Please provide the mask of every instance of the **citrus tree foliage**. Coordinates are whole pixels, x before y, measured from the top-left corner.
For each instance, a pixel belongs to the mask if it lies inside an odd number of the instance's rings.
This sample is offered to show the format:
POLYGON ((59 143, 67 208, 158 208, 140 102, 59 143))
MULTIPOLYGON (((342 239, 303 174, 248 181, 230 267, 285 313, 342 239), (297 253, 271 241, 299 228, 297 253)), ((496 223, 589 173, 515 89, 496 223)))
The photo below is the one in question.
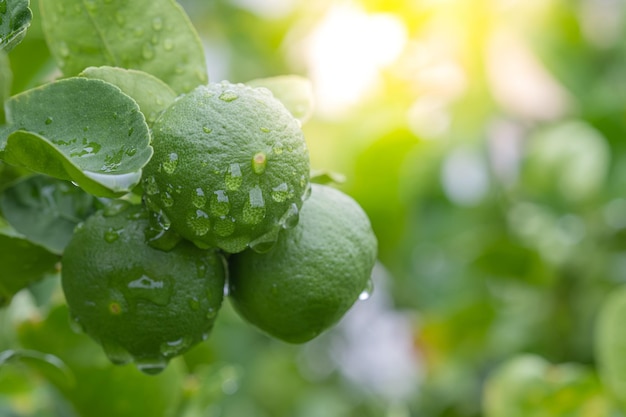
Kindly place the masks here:
MULTIPOLYGON (((0 199, 0 415, 35 416, 293 417, 332 416, 533 417, 623 417, 626 413, 623 321, 626 231, 625 10, 620 2, 572 0, 510 2, 474 1, 419 2, 371 0, 344 2, 264 2, 179 0, 0 0, 0 199), (343 308, 359 297, 364 278, 341 300, 341 292, 310 279, 310 291, 294 294, 291 279, 336 261, 332 248, 350 234, 342 228, 356 213, 337 226, 301 221, 316 203, 308 182, 340 187, 364 208, 378 241, 378 278, 387 277, 357 316, 349 316, 332 332, 325 331, 343 308), (264 89, 256 99, 281 101, 281 119, 306 133, 306 156, 296 170, 278 178, 269 167, 302 144, 269 143, 265 113, 256 113, 253 138, 264 147, 215 164, 228 140, 203 142, 222 133, 226 125, 247 132, 237 116, 223 124, 208 124, 198 114, 225 113, 251 87, 264 89), (394 46, 383 30, 362 30, 366 16, 401 21, 407 40, 396 60, 372 79, 359 54, 375 57, 378 48, 391 55, 394 46), (350 111, 313 113, 313 86, 320 97, 352 98, 354 81, 368 83, 369 93, 353 100, 350 111), (323 245, 324 261, 292 264, 316 245, 284 243, 310 232, 340 235, 323 245), (138 330, 116 314, 133 308, 136 323, 157 318, 163 326, 138 330), (185 285, 176 287, 168 261, 174 256, 187 273, 185 285), (319 86, 291 72, 328 76, 331 62, 335 83, 319 86), (101 275, 120 277, 100 304, 101 275), (359 17, 333 35, 327 30, 357 9, 359 17), (269 214, 267 234, 253 221, 271 206, 280 208, 269 214), (311 299, 325 300, 316 314, 298 309, 311 299), (189 137, 184 150, 160 148, 160 144, 189 137), (303 340, 320 332, 324 334, 299 347, 275 339, 303 340), (196 174, 223 187, 187 184, 196 174), (257 280, 242 288, 239 284, 270 272, 275 280, 257 280), (272 305, 289 297, 289 315, 272 305), (233 84, 210 77, 210 71, 228 75, 233 84), (280 254, 253 252, 270 250, 279 237, 280 254), (286 265, 275 274, 271 258, 286 265), (219 292, 227 267, 226 296, 219 292), (212 286, 198 278, 216 276, 212 286), (105 308, 93 313, 91 301, 105 308), (143 252, 147 266, 134 255, 143 252), (176 299, 177 309, 164 306, 176 299)), ((353 261, 342 276, 347 279, 363 265, 353 261)))

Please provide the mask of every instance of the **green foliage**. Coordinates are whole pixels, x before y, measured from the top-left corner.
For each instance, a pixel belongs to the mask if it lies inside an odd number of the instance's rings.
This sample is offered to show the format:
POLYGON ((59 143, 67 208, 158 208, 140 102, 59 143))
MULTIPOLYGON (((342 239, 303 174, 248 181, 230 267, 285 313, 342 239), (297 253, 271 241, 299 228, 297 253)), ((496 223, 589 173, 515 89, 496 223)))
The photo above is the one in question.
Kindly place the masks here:
MULTIPOLYGON (((187 417, 374 417, 505 417, 626 416, 623 312, 626 253, 626 125, 624 113, 626 59, 624 6, 620 3, 574 0, 511 2, 474 1, 419 2, 360 0, 347 6, 326 2, 271 2, 179 0, 0 0, 0 187, 0 415, 25 417, 140 416, 187 417), (101 347, 80 330, 70 316, 60 282, 67 244, 98 210, 111 212, 130 206, 150 205, 144 237, 159 260, 186 244, 166 206, 183 192, 164 175, 157 194, 147 173, 158 176, 174 166, 185 178, 213 176, 222 183, 228 171, 217 156, 236 140, 229 136, 207 156, 205 147, 172 157, 172 150, 164 147, 157 160, 151 155, 160 118, 198 86, 208 84, 207 63, 213 78, 229 78, 237 88, 264 87, 280 100, 306 136, 312 183, 337 185, 363 207, 379 240, 379 257, 374 294, 333 330, 300 347, 284 344, 251 330, 230 302, 224 302, 209 339, 196 344, 158 375, 146 376, 133 367, 112 365, 101 347), (182 170, 186 156, 201 161, 200 166, 182 170), (333 99, 351 103, 351 107, 333 107, 333 99), (382 30, 399 22, 399 32, 382 30), (392 43, 403 32, 404 44, 392 43)), ((185 204, 201 228, 229 230, 232 212, 224 213, 224 194, 189 186, 185 204)), ((173 125, 191 129, 189 137, 209 135, 225 126, 208 126, 203 103, 193 103, 173 125)), ((267 149, 246 148, 238 162, 251 174, 249 186, 238 198, 243 207, 259 182, 252 156, 267 149)), ((104 248, 88 257, 95 273, 112 254, 105 235, 115 242, 116 230, 94 232, 104 248)), ((265 250, 288 232, 277 226, 256 249, 265 250)), ((271 286, 248 295, 254 302, 275 296, 271 286)), ((266 259, 262 253, 232 254, 227 263, 243 257, 266 259)), ((105 263, 123 269, 135 252, 126 248, 126 261, 105 263)), ((246 124, 237 111, 231 120, 235 130, 246 124)), ((272 116, 258 114, 259 129, 272 116)), ((288 173, 288 180, 299 184, 300 176, 288 173)), ((280 275, 270 264, 266 275, 280 275)), ((243 250, 248 241, 231 246, 243 250)))
POLYGON ((29 8, 29 0, 4 0, 0 5, 0 49, 6 52, 10 51, 24 39, 32 18, 32 12, 29 8))
POLYGON ((103 81, 76 77, 58 81, 13 97, 5 103, 10 119, 3 136, 3 158, 6 162, 61 179, 74 181, 90 193, 100 196, 114 197, 127 193, 140 181, 142 168, 152 156, 152 149, 149 144, 150 138, 144 116, 140 112, 137 103, 112 85, 103 81))
POLYGON ((182 8, 173 0, 144 1, 104 0, 91 0, 86 2, 78 0, 40 0, 43 27, 49 47, 59 66, 66 76, 76 75, 89 66, 113 66, 144 71, 162 80, 178 93, 186 92, 207 81, 207 73, 202 44, 182 8))

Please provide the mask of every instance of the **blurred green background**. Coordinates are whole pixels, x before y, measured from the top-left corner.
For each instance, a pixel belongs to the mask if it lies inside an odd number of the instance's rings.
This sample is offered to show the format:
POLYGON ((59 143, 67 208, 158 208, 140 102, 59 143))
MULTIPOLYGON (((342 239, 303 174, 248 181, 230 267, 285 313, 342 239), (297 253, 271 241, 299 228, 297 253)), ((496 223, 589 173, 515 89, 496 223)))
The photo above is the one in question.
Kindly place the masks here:
MULTIPOLYGON (((62 296, 56 291, 51 299, 38 296, 59 285, 55 275, 17 295, 9 308, 0 311, 0 350, 21 347, 55 355, 73 369, 45 365, 26 356, 0 368, 0 416, 353 417, 407 417, 626 416, 626 330, 619 320, 626 312, 619 302, 626 272, 626 2, 618 0, 319 0, 180 0, 205 44, 210 81, 239 81, 284 74, 301 74, 312 80, 316 102, 315 114, 304 126, 313 168, 346 177, 337 186, 355 198, 369 214, 381 248, 371 298, 358 302, 338 326, 307 345, 293 346, 272 340, 241 321, 226 302, 211 337, 157 377, 146 377, 131 367, 110 367, 95 342, 70 330, 62 296), (607 324, 599 331, 598 316, 604 308, 607 324), (613 308, 605 307, 610 294, 613 308)), ((41 35, 35 6, 33 25, 25 41, 11 53, 16 92, 58 76, 41 35)))

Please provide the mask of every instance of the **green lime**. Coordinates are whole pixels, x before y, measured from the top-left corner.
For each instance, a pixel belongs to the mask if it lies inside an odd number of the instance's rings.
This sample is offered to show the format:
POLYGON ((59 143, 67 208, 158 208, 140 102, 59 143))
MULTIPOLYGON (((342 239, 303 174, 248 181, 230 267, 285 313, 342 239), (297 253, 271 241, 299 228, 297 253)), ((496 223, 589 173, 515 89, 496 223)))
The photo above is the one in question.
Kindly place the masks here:
POLYGON ((229 253, 240 252, 248 246, 260 251, 268 249, 276 240, 280 230, 294 225, 309 187, 309 164, 308 153, 299 121, 266 89, 224 82, 200 87, 180 98, 159 117, 153 127, 153 141, 154 155, 144 171, 143 187, 148 208, 167 217, 174 231, 201 247, 218 247, 229 253))
POLYGON ((352 198, 337 190, 326 186, 313 184, 311 197, 303 204, 298 225, 280 234, 277 244, 264 255, 249 250, 229 257, 229 296, 235 307, 242 317, 262 330, 273 336, 291 343, 301 343, 310 340, 335 323, 347 312, 368 284, 377 254, 377 241, 367 216, 359 205, 352 198))
POLYGON ((151 247, 145 241, 144 233, 149 226, 147 210, 140 206, 124 206, 116 204, 94 214, 78 227, 64 253, 62 265, 62 285, 71 314, 83 330, 101 344, 105 352, 112 362, 120 364, 134 361, 141 370, 147 373, 156 373, 162 370, 171 358, 182 353, 208 336, 222 302, 225 273, 223 258, 215 250, 201 250, 185 240, 166 252, 151 247))

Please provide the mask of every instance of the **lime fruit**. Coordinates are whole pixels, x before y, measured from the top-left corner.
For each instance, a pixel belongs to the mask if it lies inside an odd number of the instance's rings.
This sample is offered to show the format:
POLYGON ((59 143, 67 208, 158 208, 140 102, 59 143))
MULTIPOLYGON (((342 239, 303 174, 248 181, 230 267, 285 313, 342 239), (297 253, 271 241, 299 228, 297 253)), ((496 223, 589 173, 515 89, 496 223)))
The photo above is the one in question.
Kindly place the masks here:
POLYGON ((251 251, 246 251, 229 257, 229 296, 236 309, 244 319, 271 335, 290 343, 303 343, 315 337, 339 320, 353 304, 368 284, 377 254, 377 241, 367 216, 359 205, 352 198, 337 190, 326 186, 313 184, 311 197, 303 204, 298 225, 282 233, 277 243, 269 252, 262 254, 251 251))
POLYGON ((223 258, 215 250, 202 250, 184 240, 167 253, 146 244, 144 234, 148 226, 148 212, 142 207, 116 204, 94 214, 78 227, 64 253, 62 264, 62 284, 71 315, 84 331, 100 343, 111 361, 118 364, 134 361, 139 369, 147 373, 157 373, 165 368, 169 359, 184 352, 197 343, 206 338, 212 327, 223 298, 225 271, 223 258))
POLYGON ((299 121, 266 89, 222 82, 199 87, 175 101, 156 121, 153 127, 153 141, 154 155, 144 171, 143 187, 148 207, 164 216, 178 234, 202 247, 218 247, 229 253, 240 252, 248 246, 260 251, 269 249, 276 240, 280 230, 295 225, 302 202, 309 187, 309 165, 308 152, 299 121))

